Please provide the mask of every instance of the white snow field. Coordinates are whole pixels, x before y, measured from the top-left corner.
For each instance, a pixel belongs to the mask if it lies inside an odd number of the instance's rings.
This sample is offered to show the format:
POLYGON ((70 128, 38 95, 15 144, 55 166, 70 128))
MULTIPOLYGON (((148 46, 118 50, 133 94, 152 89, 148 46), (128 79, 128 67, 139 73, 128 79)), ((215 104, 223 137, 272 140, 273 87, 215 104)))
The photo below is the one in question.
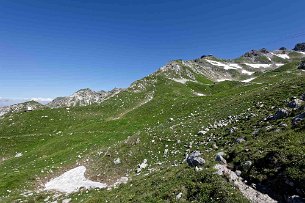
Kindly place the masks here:
POLYGON ((88 189, 93 188, 106 188, 108 184, 97 182, 96 182, 86 179, 84 175, 86 170, 86 166, 79 166, 75 168, 74 168, 51 180, 45 184, 45 190, 53 190, 66 193, 70 193, 77 192, 80 188, 84 188, 88 189))

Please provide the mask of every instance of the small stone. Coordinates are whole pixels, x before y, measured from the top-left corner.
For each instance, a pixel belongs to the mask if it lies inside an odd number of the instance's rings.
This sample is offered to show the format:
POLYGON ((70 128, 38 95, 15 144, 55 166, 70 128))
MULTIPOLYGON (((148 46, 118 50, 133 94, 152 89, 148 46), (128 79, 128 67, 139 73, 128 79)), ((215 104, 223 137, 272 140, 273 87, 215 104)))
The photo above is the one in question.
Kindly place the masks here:
POLYGON ((114 159, 113 163, 116 164, 116 165, 121 163, 121 162, 120 158, 115 158, 117 159, 114 159))
POLYGON ((182 198, 183 193, 181 191, 180 193, 176 195, 176 200, 178 200, 182 198))
POLYGON ((239 139, 238 137, 235 141, 238 143, 241 143, 247 141, 243 138, 241 137, 239 139))

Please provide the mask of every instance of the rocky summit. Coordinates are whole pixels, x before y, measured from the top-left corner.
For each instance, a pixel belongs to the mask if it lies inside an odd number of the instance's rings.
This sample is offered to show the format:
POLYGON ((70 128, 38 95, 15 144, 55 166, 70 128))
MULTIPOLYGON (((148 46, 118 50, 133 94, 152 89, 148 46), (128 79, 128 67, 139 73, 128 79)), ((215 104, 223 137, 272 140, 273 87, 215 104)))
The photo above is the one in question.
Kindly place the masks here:
POLYGON ((249 51, 234 59, 222 59, 210 54, 191 60, 173 60, 149 75, 134 82, 127 89, 114 89, 110 91, 95 91, 88 89, 82 89, 69 96, 56 98, 46 105, 31 101, 0 108, 0 202, 182 202, 304 202, 305 194, 305 156, 305 79, 304 64, 305 56, 304 43, 298 43, 293 50, 283 47, 276 50, 259 49, 249 51))

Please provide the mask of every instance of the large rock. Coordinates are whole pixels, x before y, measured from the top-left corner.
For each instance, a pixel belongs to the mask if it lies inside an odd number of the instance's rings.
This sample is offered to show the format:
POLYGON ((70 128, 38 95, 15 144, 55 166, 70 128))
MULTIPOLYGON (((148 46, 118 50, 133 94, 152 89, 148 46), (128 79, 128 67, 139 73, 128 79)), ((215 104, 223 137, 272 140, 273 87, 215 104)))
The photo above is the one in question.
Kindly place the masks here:
POLYGON ((293 99, 288 103, 288 107, 297 109, 300 108, 303 103, 303 101, 299 99, 293 99))
POLYGON ((227 164, 227 162, 225 158, 222 156, 225 156, 225 153, 224 152, 220 152, 216 154, 215 161, 219 162, 221 164, 227 164))
POLYGON ((293 50, 296 51, 300 51, 305 52, 305 43, 299 43, 297 44, 296 44, 293 50))
POLYGON ((277 112, 274 114, 273 119, 274 120, 280 119, 288 117, 290 113, 287 109, 283 108, 279 108, 277 112))
POLYGON ((192 152, 188 155, 188 156, 186 160, 189 166, 194 167, 199 166, 203 166, 205 164, 205 160, 201 157, 201 155, 200 151, 194 151, 192 152))

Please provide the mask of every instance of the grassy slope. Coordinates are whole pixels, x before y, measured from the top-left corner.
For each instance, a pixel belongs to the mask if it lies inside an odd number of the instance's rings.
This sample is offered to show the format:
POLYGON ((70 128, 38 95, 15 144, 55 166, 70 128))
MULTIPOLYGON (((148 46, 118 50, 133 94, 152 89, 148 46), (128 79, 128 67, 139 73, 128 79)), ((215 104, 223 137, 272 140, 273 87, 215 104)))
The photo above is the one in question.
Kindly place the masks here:
MULTIPOLYGON (((282 68, 262 75, 253 81, 258 83, 245 84, 227 81, 215 84, 201 77, 202 83, 189 83, 185 85, 158 76, 157 84, 149 86, 144 91, 137 93, 123 92, 102 104, 85 107, 76 107, 69 110, 63 109, 50 109, 9 115, 0 121, 0 156, 8 160, 0 162, 0 194, 5 202, 20 198, 25 198, 19 195, 25 190, 36 190, 41 183, 78 163, 86 165, 88 169, 87 176, 94 180, 111 183, 119 177, 129 174, 133 179, 129 183, 111 191, 94 191, 73 195, 73 199, 92 202, 119 201, 147 202, 152 201, 174 201, 177 194, 183 192, 182 201, 215 202, 247 202, 233 186, 220 177, 213 175, 210 168, 215 164, 214 157, 217 151, 225 151, 231 156, 227 157, 235 167, 243 170, 239 165, 246 160, 251 160, 256 163, 252 171, 243 171, 243 176, 256 183, 262 182, 274 186, 274 183, 269 181, 270 177, 274 178, 275 173, 259 165, 260 161, 271 151, 276 151, 290 160, 296 160, 299 164, 286 166, 286 174, 297 183, 305 180, 300 174, 304 163, 300 154, 304 154, 304 137, 299 135, 303 133, 290 128, 279 132, 262 132, 259 137, 252 137, 253 124, 258 122, 267 115, 274 111, 271 106, 285 106, 284 100, 293 95, 300 95, 304 89, 304 73, 297 71, 294 64, 289 64, 282 68), (237 115, 244 112, 252 112, 259 115, 251 120, 246 120, 234 125, 240 129, 233 135, 227 135, 227 128, 220 128, 215 130, 203 137, 195 136, 198 131, 209 124, 225 118, 230 115, 237 115), (188 168, 185 163, 181 163, 190 141, 194 143, 190 150, 198 149, 204 152, 204 157, 207 162, 205 171, 197 172, 188 168), (156 171, 151 173, 146 169, 140 176, 134 176, 136 165, 142 162, 144 158, 148 159, 149 168, 156 171), (240 145, 234 144, 234 139, 240 136, 246 137, 247 142, 240 145), (153 100, 143 105, 146 95, 153 92, 154 96, 153 100), (264 102, 265 107, 260 109, 254 107, 258 101, 264 102), (193 90, 210 96, 198 97, 193 95, 193 90), (118 157, 122 160, 122 164, 114 165, 112 160, 118 157), (23 157, 14 158, 15 152, 23 152, 23 157), (164 157, 163 152, 166 147, 171 152, 164 157), (212 143, 217 143, 219 150, 211 148, 212 143), (213 140, 204 145, 199 143, 208 139, 213 140), (175 118, 171 123, 168 118, 175 118), (252 150, 245 151, 246 147, 252 150), (281 139, 285 137, 290 139, 281 139)), ((27 198, 32 200, 41 201, 50 194, 41 193, 27 198)), ((275 179, 282 183, 281 179, 275 179)))

